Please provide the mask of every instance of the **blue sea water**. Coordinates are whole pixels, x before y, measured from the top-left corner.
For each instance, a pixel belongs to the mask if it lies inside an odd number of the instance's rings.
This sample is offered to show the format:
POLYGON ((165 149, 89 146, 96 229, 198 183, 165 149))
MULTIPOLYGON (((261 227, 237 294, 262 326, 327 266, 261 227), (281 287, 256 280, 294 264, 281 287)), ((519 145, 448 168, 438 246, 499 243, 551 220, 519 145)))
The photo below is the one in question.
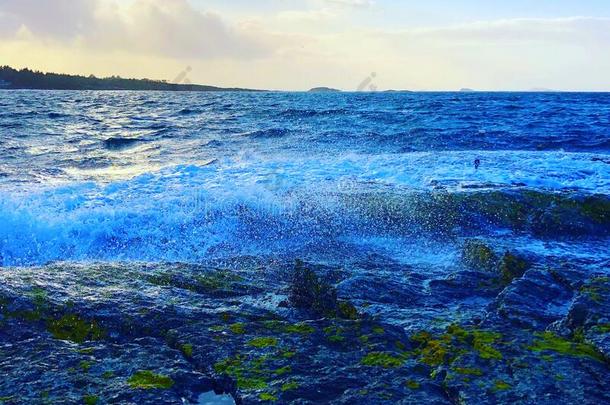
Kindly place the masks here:
POLYGON ((249 254, 322 254, 336 251, 338 246, 354 245, 393 256, 405 246, 410 230, 399 226, 400 214, 384 224, 368 216, 371 195, 400 194, 426 191, 467 192, 495 189, 532 189, 556 192, 610 193, 610 94, 532 93, 230 93, 72 92, 7 91, 0 93, 0 256, 4 265, 34 265, 56 260, 127 260, 199 262, 210 258, 249 254), (473 163, 476 158, 482 163, 477 171, 473 163))
POLYGON ((0 371, 0 403, 250 403, 413 404, 546 403, 609 404, 610 342, 610 94, 556 93, 199 93, 59 91, 0 91, 0 371), (169 389, 141 389, 132 380, 151 374, 169 389))

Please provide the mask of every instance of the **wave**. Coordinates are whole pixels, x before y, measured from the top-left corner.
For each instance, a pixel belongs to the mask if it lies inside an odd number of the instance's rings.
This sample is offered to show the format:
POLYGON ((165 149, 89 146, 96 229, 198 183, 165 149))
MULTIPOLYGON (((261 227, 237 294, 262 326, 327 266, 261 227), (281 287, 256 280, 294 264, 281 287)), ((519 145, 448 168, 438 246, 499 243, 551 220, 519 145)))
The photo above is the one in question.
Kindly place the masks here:
POLYGON ((280 113, 280 116, 287 118, 306 118, 320 116, 325 116, 342 115, 347 113, 348 111, 344 109, 295 109, 291 108, 285 110, 280 113))
POLYGON ((128 138, 116 137, 114 138, 109 138, 103 141, 103 144, 106 149, 117 151, 124 150, 135 146, 143 140, 132 138, 128 138))
POLYGON ((346 244, 377 240, 373 253, 389 243, 397 253, 415 237, 446 240, 471 233, 524 233, 539 238, 604 237, 608 234, 606 201, 610 191, 608 95, 480 94, 339 94, 320 97, 285 93, 190 93, 56 92, 46 93, 10 92, 1 100, 0 126, 7 130, 0 148, 0 251, 4 265, 45 263, 51 260, 159 260, 198 261, 211 256, 238 253, 338 252, 346 244))
POLYGON ((184 108, 177 113, 180 115, 195 115, 203 113, 204 111, 200 109, 184 108))
POLYGON ((270 128, 272 129, 258 130, 243 134, 247 137, 254 138, 280 138, 286 136, 291 132, 289 130, 282 128, 270 128))
POLYGON ((424 235, 432 239, 442 239, 482 232, 495 232, 502 229, 535 234, 547 238, 575 236, 602 237, 610 234, 610 196, 576 192, 544 192, 523 188, 481 189, 462 191, 403 189, 371 182, 337 180, 302 184, 289 183, 281 177, 243 181, 243 168, 231 172, 217 164, 205 166, 177 166, 138 176, 129 180, 102 184, 91 182, 52 187, 43 191, 6 195, 0 202, 0 255, 4 266, 42 264, 56 260, 130 260, 198 262, 212 257, 239 254, 289 254, 300 249, 323 253, 348 240, 387 238, 407 239, 424 235))
POLYGON ((48 118, 51 119, 57 119, 61 118, 70 117, 68 116, 70 115, 61 113, 53 112, 49 112, 47 115, 48 118))

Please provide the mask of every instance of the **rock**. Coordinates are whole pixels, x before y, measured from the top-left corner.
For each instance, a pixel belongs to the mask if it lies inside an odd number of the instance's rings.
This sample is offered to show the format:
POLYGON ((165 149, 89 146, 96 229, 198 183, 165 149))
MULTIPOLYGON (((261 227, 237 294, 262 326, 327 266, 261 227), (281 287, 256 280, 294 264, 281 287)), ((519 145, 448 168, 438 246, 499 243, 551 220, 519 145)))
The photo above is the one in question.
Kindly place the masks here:
POLYGON ((593 345, 607 360, 610 365, 610 276, 604 275, 600 275, 592 277, 579 288, 577 296, 568 311, 567 315, 564 320, 557 325, 557 329, 569 331, 572 335, 579 334, 583 336, 584 341, 593 345))
POLYGON ((516 278, 520 278, 531 265, 525 258, 521 257, 507 251, 502 257, 498 265, 498 271, 500 276, 503 283, 508 284, 516 278))
POLYGON ((495 273, 483 273, 471 271, 461 271, 452 273, 443 279, 429 281, 429 286, 436 300, 447 302, 455 302, 456 300, 480 298, 495 298, 502 288, 495 273))
POLYGON ((573 297, 573 291, 556 281, 548 271, 540 269, 531 269, 521 278, 514 281, 496 299, 497 311, 503 318, 520 327, 541 330, 564 317, 573 297))
POLYGON ((607 359, 610 290, 604 274, 588 276, 586 282, 578 282, 579 274, 591 274, 574 268, 563 278, 535 266, 505 287, 495 271, 466 271, 457 263, 449 277, 434 266, 428 272, 382 261, 365 269, 270 262, 240 260, 225 268, 179 264, 75 264, 59 263, 33 268, 4 268, 0 274, 0 397, 7 403, 153 403, 157 404, 194 403, 204 393, 230 394, 237 404, 290 403, 428 403, 449 404, 453 401, 493 403, 528 402, 608 403, 610 396, 605 386, 610 372, 607 359), (278 305, 282 300, 300 305, 286 308, 278 305), (498 305, 508 311, 509 316, 497 316, 498 305))
POLYGON ((359 316, 357 309, 348 301, 337 299, 337 292, 336 288, 326 281, 318 277, 314 271, 306 267, 302 261, 297 260, 295 264, 291 279, 289 301, 293 307, 310 311, 313 313, 321 316, 334 317, 338 316, 347 319, 357 319, 359 316))
POLYGON ((479 270, 492 271, 496 265, 497 259, 495 252, 483 242, 479 240, 472 239, 465 241, 462 252, 462 261, 469 267, 474 270, 479 270))
POLYGON ((559 236, 610 235, 610 220, 606 213, 610 204, 610 197, 605 195, 586 195, 576 192, 559 193, 534 191, 526 189, 504 189, 458 192, 449 192, 441 189, 435 191, 417 192, 406 194, 397 194, 389 192, 364 192, 357 194, 341 194, 337 196, 342 205, 351 210, 355 210, 362 216, 370 220, 370 226, 376 229, 389 229, 409 234, 429 234, 435 236, 482 234, 499 229, 497 228, 552 238, 559 236))
POLYGON ((414 304, 422 298, 422 287, 418 283, 414 284, 405 281, 399 282, 380 275, 369 275, 352 277, 340 283, 337 288, 341 295, 355 302, 373 302, 391 304, 397 301, 414 304))
POLYGON ((318 93, 340 92, 340 90, 332 88, 326 87, 317 87, 310 89, 309 92, 318 93))
POLYGON ((335 313, 337 309, 337 296, 336 289, 326 282, 319 279, 315 272, 305 267, 303 261, 297 260, 294 267, 290 288, 290 293, 289 300, 292 306, 302 309, 309 310, 320 315, 330 315, 335 313))

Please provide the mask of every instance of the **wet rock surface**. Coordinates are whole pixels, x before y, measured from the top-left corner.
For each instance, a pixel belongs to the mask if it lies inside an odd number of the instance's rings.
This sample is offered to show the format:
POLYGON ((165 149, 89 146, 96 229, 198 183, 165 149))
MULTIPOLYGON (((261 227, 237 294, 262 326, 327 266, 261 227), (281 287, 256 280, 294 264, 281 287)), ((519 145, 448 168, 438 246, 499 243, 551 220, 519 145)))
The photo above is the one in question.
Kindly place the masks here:
POLYGON ((269 261, 241 258, 222 267, 179 264, 88 264, 58 263, 36 268, 5 268, 0 271, 0 368, 4 377, 0 382, 0 395, 2 403, 134 403, 197 403, 202 393, 230 394, 236 403, 334 403, 338 404, 379 403, 571 403, 594 404, 610 402, 607 384, 610 372, 610 281, 606 262, 561 267, 549 256, 541 267, 540 259, 466 240, 458 243, 461 259, 443 275, 431 271, 425 278, 421 269, 380 261, 378 266, 339 267, 305 262, 269 261), (472 260, 473 246, 493 261, 472 260))
POLYGON ((278 92, 198 94, 21 91, 2 94, 0 165, 0 404, 357 404, 606 404, 608 399, 610 235, 610 97, 602 94, 496 94, 481 92, 462 97, 452 93, 346 94, 314 97, 278 92))

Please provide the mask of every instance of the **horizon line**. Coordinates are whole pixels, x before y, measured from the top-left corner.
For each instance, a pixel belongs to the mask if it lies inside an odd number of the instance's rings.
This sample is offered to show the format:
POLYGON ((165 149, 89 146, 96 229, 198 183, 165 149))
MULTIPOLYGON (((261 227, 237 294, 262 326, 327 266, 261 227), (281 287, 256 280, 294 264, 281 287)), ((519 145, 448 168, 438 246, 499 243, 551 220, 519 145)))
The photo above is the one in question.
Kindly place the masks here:
MULTIPOLYGON (((211 87, 219 89, 215 92, 236 92, 240 91, 247 92, 273 92, 296 93, 331 93, 335 92, 348 93, 377 93, 392 92, 415 93, 435 93, 439 92, 448 93, 610 93, 610 89, 604 90, 569 89, 532 88, 528 89, 482 89, 463 87, 456 89, 420 89, 416 90, 391 88, 371 90, 346 90, 342 88, 337 88, 329 86, 317 85, 307 89, 294 90, 284 89, 257 89, 245 87, 240 85, 227 87, 211 84, 189 83, 191 82, 182 83, 165 79, 138 78, 134 77, 125 77, 118 75, 99 77, 94 74, 78 73, 64 73, 34 69, 29 67, 15 68, 9 65, 1 65, 0 69, 7 68, 20 72, 25 71, 29 71, 46 75, 62 75, 86 79, 94 78, 102 80, 113 79, 117 79, 168 84, 185 87, 189 86, 211 87)), ((67 89, 23 88, 19 89, 3 88, 0 85, 0 90, 32 90, 55 91, 172 91, 170 90, 139 90, 135 89, 127 90, 99 89, 77 89, 71 90, 67 89)), ((180 91, 192 92, 201 91, 203 90, 185 90, 180 91)))

